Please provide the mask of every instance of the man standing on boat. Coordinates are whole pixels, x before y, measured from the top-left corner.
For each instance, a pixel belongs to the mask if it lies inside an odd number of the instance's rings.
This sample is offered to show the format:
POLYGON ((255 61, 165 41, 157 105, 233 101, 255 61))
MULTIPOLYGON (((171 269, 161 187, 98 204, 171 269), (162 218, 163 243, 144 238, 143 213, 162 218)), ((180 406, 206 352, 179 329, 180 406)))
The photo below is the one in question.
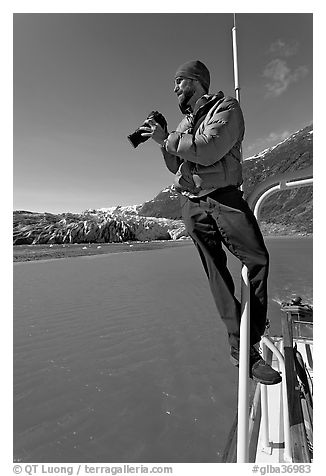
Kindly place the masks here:
POLYGON ((251 317, 250 340, 250 377, 264 384, 275 384, 281 381, 281 375, 264 361, 255 346, 260 340, 265 330, 267 310, 267 284, 269 257, 257 222, 239 188, 242 182, 241 145, 244 135, 244 120, 240 106, 235 98, 225 96, 221 91, 216 94, 208 94, 210 82, 210 73, 205 65, 198 60, 187 62, 179 67, 175 75, 174 91, 177 96, 180 109, 185 116, 175 131, 169 133, 151 118, 141 129, 143 137, 150 137, 159 144, 167 167, 175 176, 174 186, 181 194, 182 215, 188 232, 195 244, 203 264, 218 311, 227 328, 230 346, 231 360, 236 366, 239 362, 240 321, 241 315, 240 304, 234 294, 235 290, 233 280, 227 266, 227 259, 222 244, 248 268, 248 276, 250 283, 250 311, 251 317))

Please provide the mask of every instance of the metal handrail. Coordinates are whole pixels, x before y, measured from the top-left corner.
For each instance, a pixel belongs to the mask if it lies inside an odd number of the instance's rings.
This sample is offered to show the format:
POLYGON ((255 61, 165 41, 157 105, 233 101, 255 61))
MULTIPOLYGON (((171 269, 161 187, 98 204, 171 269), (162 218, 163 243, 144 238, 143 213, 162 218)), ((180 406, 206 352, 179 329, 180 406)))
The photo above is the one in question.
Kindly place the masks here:
MULTIPOLYGON (((248 278, 248 269, 243 265, 242 272, 241 305, 240 341, 239 364, 238 403, 238 421, 237 444, 237 463, 249 461, 249 361, 250 331, 250 284, 248 278)), ((249 205, 253 210, 258 222, 261 207, 266 198, 277 191, 311 185, 313 181, 312 175, 312 167, 295 171, 268 179, 257 187, 247 199, 249 205)))
POLYGON ((293 187, 296 182, 303 182, 308 180, 312 183, 313 170, 312 166, 306 168, 290 172, 284 173, 280 175, 270 177, 262 182, 261 184, 257 185, 247 198, 247 201, 251 209, 255 209, 256 204, 263 194, 274 187, 278 188, 274 191, 277 191, 288 188, 291 186, 293 187))

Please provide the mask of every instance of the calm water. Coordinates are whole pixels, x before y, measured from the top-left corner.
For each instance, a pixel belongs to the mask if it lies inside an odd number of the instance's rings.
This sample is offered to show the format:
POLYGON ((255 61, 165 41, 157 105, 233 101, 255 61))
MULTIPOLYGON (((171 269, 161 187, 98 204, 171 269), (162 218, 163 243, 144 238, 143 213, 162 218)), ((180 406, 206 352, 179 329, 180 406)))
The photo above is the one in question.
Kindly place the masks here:
MULTIPOLYGON (((216 313, 201 264, 193 245, 152 251, 14 264, 14 458, 26 462, 219 462, 235 412, 237 392, 237 370, 229 363, 226 332, 216 313)), ((266 240, 271 256, 271 272, 269 284, 271 329, 279 333, 279 302, 291 298, 293 293, 299 293, 307 302, 312 303, 312 238, 276 238, 266 240)), ((239 265, 231 257, 230 266, 235 275, 240 271, 239 265)))

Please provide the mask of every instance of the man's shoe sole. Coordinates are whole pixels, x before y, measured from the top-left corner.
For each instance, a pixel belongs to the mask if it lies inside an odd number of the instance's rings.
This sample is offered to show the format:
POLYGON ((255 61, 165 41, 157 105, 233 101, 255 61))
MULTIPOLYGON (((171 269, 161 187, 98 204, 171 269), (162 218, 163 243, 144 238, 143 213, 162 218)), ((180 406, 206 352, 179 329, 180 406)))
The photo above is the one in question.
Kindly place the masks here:
POLYGON ((274 380, 275 381, 265 380, 265 381, 254 376, 250 377, 255 381, 262 384, 267 385, 275 385, 281 382, 282 381, 282 377, 280 375, 279 378, 274 380))

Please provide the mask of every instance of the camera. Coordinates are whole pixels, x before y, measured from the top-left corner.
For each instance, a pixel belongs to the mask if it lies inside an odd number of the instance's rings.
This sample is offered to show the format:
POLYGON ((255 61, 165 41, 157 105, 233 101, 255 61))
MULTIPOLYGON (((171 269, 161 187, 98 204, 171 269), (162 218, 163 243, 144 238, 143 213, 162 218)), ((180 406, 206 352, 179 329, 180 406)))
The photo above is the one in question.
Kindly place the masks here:
MULTIPOLYGON (((127 137, 135 149, 140 143, 146 142, 149 138, 149 137, 142 136, 142 132, 139 127, 138 129, 137 127, 136 131, 129 135, 127 137)), ((145 122, 140 127, 144 126, 146 121, 149 119, 154 119, 166 132, 167 130, 167 123, 163 115, 157 111, 152 111, 147 117, 145 122)))

